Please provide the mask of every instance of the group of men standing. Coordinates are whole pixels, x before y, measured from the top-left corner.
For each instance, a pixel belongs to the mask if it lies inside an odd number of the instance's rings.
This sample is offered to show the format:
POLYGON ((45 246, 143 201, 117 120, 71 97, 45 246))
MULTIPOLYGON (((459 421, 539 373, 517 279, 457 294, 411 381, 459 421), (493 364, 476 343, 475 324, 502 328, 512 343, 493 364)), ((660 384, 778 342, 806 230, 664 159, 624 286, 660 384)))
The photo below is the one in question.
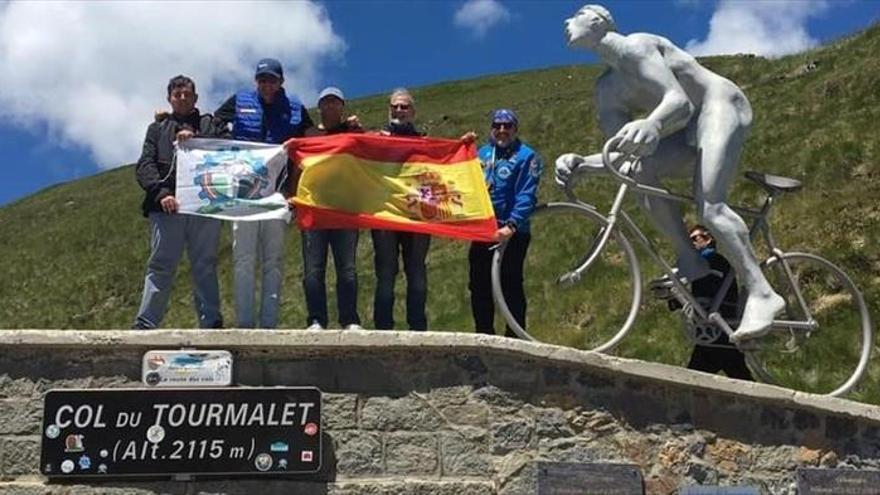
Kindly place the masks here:
MULTIPOLYGON (((283 68, 276 59, 263 59, 256 66, 254 88, 239 91, 225 101, 213 115, 201 114, 195 106, 198 98, 194 81, 182 75, 170 79, 167 90, 171 113, 161 113, 149 127, 136 169, 138 182, 145 191, 143 210, 151 225, 151 250, 145 277, 143 295, 133 328, 148 329, 159 327, 166 310, 176 269, 185 248, 190 259, 193 281, 193 295, 200 328, 223 328, 216 269, 221 220, 180 213, 175 193, 174 143, 196 136, 280 144, 291 138, 364 131, 356 116, 344 118, 345 97, 339 88, 327 87, 319 94, 318 105, 321 121, 316 127, 303 103, 296 96, 285 93, 283 68)), ((506 109, 492 112, 489 142, 478 150, 498 224, 495 241, 508 241, 502 288, 518 321, 525 328, 526 301, 522 285, 522 268, 530 239, 528 218, 537 203, 537 189, 542 169, 540 156, 517 138, 519 123, 515 112, 506 109)), ((284 220, 233 221, 234 300, 237 328, 273 328, 277 327, 283 275, 284 238, 288 223, 284 220), (255 302, 257 264, 261 274, 259 306, 255 302)), ((329 328, 325 280, 328 251, 332 251, 336 269, 339 324, 344 329, 362 329, 357 307, 356 249, 360 232, 356 228, 302 230, 303 281, 307 310, 306 327, 313 330, 329 328)), ((426 331, 427 269, 425 261, 431 242, 428 234, 372 229, 376 282, 372 321, 376 329, 394 329, 394 289, 401 257, 407 281, 406 302, 407 328, 426 331)), ((474 243, 470 250, 470 288, 475 327, 481 333, 494 333, 491 282, 492 243, 474 243)), ((396 89, 389 98, 389 121, 378 133, 390 136, 425 136, 415 126, 415 99, 406 89, 396 89)), ((290 198, 295 192, 295 173, 280 175, 275 189, 290 198)), ((477 136, 470 131, 460 138, 472 142, 477 136)))

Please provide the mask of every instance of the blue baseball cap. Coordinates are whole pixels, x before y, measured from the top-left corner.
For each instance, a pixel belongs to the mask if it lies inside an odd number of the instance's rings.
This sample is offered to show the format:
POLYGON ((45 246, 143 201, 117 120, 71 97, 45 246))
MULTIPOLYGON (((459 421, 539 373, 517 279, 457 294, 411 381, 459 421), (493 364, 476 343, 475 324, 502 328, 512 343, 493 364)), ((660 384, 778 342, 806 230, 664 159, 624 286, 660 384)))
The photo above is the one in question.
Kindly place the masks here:
POLYGON ((281 63, 277 59, 269 58, 264 58, 259 61, 256 67, 255 78, 264 75, 271 75, 280 79, 283 79, 283 71, 281 63))
POLYGON ((493 123, 503 123, 512 124, 513 126, 518 128, 518 119, 516 115, 512 110, 508 109, 497 109, 492 112, 491 116, 492 116, 490 124, 493 123))

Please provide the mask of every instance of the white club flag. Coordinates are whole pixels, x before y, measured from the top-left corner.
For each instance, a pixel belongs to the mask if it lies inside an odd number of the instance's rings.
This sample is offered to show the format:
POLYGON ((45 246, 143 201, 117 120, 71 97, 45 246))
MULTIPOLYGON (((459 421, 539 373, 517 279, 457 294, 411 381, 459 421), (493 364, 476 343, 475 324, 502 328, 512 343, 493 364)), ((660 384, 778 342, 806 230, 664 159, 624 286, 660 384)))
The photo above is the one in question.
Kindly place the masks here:
POLYGON ((287 173, 288 158, 284 146, 250 142, 213 139, 194 138, 179 143, 177 147, 176 196, 180 204, 180 213, 205 216, 226 220, 255 220, 278 219, 290 220, 290 212, 286 199, 276 189, 279 179, 283 181, 287 173))

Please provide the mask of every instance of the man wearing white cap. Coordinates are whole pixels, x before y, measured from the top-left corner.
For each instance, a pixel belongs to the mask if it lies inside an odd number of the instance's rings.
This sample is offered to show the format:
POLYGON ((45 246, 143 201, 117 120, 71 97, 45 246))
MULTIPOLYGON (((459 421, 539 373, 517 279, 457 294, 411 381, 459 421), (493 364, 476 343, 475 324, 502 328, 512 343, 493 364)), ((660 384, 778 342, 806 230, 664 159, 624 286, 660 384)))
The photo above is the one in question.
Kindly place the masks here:
MULTIPOLYGON (((328 327, 328 315, 326 289, 326 271, 328 248, 332 250, 336 274, 337 303, 339 323, 342 329, 361 329, 359 316, 357 310, 357 291, 356 254, 359 231, 355 229, 313 229, 302 231, 303 283, 307 306, 307 324, 309 330, 319 330, 328 327)), ((318 129, 326 135, 350 132, 363 132, 355 115, 343 120, 345 100, 343 92, 338 88, 330 86, 319 93, 318 107, 321 119, 318 129)))

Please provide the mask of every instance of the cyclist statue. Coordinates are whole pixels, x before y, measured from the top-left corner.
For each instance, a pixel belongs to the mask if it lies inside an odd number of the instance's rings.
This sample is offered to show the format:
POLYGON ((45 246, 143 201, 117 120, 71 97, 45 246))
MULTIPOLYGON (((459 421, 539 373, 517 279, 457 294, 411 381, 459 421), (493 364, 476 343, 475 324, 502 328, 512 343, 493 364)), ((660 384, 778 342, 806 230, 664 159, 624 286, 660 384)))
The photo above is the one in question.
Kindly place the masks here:
MULTIPOLYGON (((596 83, 595 96, 600 128, 607 137, 621 137, 618 152, 643 157, 634 175, 639 182, 657 186, 661 177, 692 174, 699 221, 707 225, 714 233, 722 252, 730 261, 748 293, 742 319, 732 338, 736 342, 767 333, 775 315, 784 308, 784 300, 774 292, 759 268, 746 225, 727 203, 727 191, 734 178, 737 165, 752 119, 751 107, 745 95, 735 84, 703 67, 690 55, 662 37, 644 33, 625 35, 617 33, 610 11, 599 5, 586 5, 564 23, 569 46, 594 51, 608 67, 596 83)), ((656 227, 669 236, 678 254, 678 274, 692 281, 708 274, 708 265, 692 247, 678 207, 667 199, 642 195, 641 201, 656 227)), ((557 182, 564 185, 575 173, 601 170, 601 154, 582 156, 570 153, 559 157, 556 163, 557 182)))

